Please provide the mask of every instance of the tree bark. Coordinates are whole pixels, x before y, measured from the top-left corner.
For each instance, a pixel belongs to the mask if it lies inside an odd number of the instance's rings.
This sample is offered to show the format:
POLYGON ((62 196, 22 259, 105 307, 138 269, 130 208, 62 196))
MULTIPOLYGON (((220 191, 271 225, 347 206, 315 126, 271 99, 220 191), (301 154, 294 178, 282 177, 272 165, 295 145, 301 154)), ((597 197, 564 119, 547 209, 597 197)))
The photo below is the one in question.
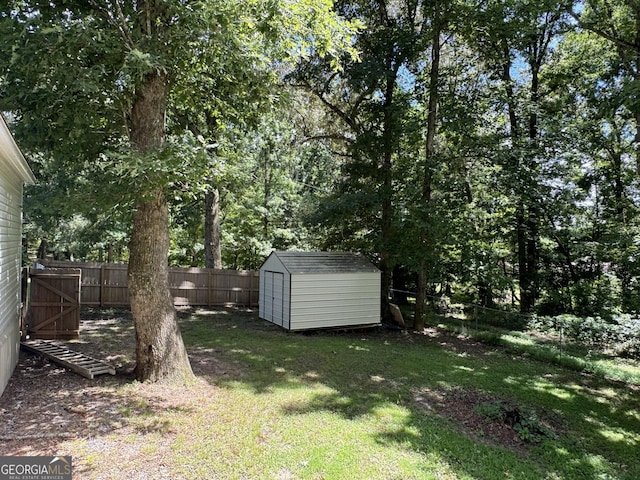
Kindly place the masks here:
POLYGON ((393 263, 391 258, 393 205, 393 187, 392 183, 393 169, 393 137, 395 120, 394 103, 394 93, 397 77, 397 69, 393 64, 392 57, 390 53, 387 58, 387 68, 385 92, 383 127, 383 153, 380 166, 381 184, 381 239, 380 260, 382 300, 381 311, 382 319, 391 320, 392 316, 390 308, 389 294, 392 284, 393 263))
POLYGON ((216 188, 210 188, 205 195, 205 265, 207 268, 222 269, 222 264, 220 238, 219 203, 219 190, 216 188))
POLYGON ((49 246, 46 238, 42 236, 41 240, 37 253, 37 258, 40 259, 46 259, 49 246))
POLYGON ((129 245, 130 255, 128 275, 131 308, 134 320, 136 339, 136 363, 135 376, 139 381, 160 382, 185 382, 193 376, 176 318, 176 313, 169 289, 167 256, 169 247, 168 216, 168 206, 163 191, 158 188, 153 198, 139 203, 134 218, 132 235, 129 245))
MULTIPOLYGON (((439 72, 441 52, 440 38, 441 34, 441 19, 436 16, 433 20, 433 33, 431 51, 431 67, 429 77, 429 95, 425 149, 425 157, 422 187, 421 202, 425 217, 424 230, 421 234, 420 242, 423 253, 433 248, 433 240, 429 240, 428 222, 429 208, 432 192, 432 178, 433 158, 435 154, 435 135, 436 131, 439 99, 439 72)), ((414 314, 414 330, 423 331, 425 324, 424 320, 425 312, 425 292, 427 284, 428 270, 429 266, 424 257, 419 259, 418 284, 414 314)))
MULTIPOLYGON (((524 313, 531 312, 535 307, 538 288, 538 232, 539 228, 535 205, 531 204, 534 200, 522 189, 522 185, 518 185, 514 190, 517 201, 515 220, 518 266, 518 278, 520 298, 520 311, 524 313)), ((509 47, 506 42, 502 44, 503 58, 503 66, 502 75, 508 107, 510 134, 513 146, 521 144, 519 123, 515 107, 515 95, 510 71, 512 64, 509 47)), ((538 77, 539 65, 535 62, 530 64, 532 70, 531 91, 530 102, 535 105, 539 100, 539 81, 538 77)), ((527 136, 530 141, 530 145, 535 145, 538 135, 538 119, 534 109, 529 115, 527 136)), ((520 157, 513 155, 513 164, 514 173, 523 168, 520 157)), ((536 180, 533 178, 526 178, 527 182, 531 183, 536 180)))
MULTIPOLYGON (((135 376, 139 381, 187 383, 193 376, 192 371, 179 329, 172 297, 169 290, 168 275, 169 230, 168 207, 162 187, 146 188, 142 184, 133 219, 133 227, 129 247, 128 284, 136 338, 136 361, 135 376)), ((147 76, 144 82, 137 90, 131 114, 130 139, 133 149, 142 155, 162 148, 165 136, 165 114, 167 94, 167 82, 165 77, 157 72, 147 76)))
POLYGON ((640 111, 634 112, 634 117, 636 126, 634 138, 634 152, 636 163, 636 172, 637 176, 640 176, 640 111))

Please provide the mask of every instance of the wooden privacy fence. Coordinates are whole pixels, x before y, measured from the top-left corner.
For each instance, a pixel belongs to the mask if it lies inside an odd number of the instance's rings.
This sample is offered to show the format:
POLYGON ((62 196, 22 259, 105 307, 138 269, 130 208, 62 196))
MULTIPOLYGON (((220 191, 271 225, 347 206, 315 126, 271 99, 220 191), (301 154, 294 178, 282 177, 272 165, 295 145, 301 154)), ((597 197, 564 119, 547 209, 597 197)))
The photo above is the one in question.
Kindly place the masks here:
MULTIPOLYGON (((169 269, 170 289, 176 306, 258 306, 259 292, 259 271, 244 271, 173 267, 169 269)), ((111 307, 129 307, 127 279, 127 264, 121 264, 55 261, 40 260, 39 263, 45 266, 44 272, 49 268, 73 268, 82 270, 81 305, 111 307)))

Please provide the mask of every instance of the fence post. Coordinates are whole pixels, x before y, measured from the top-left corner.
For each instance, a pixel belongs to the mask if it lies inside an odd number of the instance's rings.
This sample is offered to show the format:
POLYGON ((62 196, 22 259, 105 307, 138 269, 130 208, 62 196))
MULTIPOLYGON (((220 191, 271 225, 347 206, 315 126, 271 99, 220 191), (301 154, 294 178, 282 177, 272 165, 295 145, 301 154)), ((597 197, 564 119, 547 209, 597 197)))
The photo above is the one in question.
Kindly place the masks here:
POLYGON ((253 291, 252 293, 253 287, 253 272, 247 272, 247 273, 249 277, 249 294, 247 298, 247 305, 250 309, 251 307, 251 298, 253 295, 253 291))
POLYGON ((21 339, 26 338, 27 320, 28 309, 29 301, 28 292, 29 294, 29 267, 22 267, 21 284, 21 318, 20 323, 21 339))
POLYGON ((99 297, 100 295, 99 301, 100 307, 103 308, 104 306, 104 296, 106 288, 105 283, 105 275, 104 273, 105 269, 105 265, 103 262, 100 267, 100 290, 99 297))
POLYGON ((212 305, 212 301, 213 275, 213 271, 210 269, 208 269, 208 278, 207 299, 207 306, 211 306, 212 305))

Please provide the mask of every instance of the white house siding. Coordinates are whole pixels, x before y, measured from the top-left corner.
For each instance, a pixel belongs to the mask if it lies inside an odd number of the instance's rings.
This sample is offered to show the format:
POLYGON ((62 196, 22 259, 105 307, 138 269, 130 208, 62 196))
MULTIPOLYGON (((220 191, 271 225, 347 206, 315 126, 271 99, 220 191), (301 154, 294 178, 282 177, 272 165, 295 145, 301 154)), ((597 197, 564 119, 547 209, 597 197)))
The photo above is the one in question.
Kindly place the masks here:
POLYGON ((380 323, 380 297, 381 281, 379 273, 362 272, 364 273, 315 274, 297 274, 292 276, 291 287, 291 330, 299 330, 320 328, 376 324, 380 323))
POLYGON ((0 393, 4 390, 18 361, 19 345, 20 307, 21 297, 20 287, 21 259, 22 191, 23 179, 8 167, 5 162, 0 162, 0 331, 0 393))

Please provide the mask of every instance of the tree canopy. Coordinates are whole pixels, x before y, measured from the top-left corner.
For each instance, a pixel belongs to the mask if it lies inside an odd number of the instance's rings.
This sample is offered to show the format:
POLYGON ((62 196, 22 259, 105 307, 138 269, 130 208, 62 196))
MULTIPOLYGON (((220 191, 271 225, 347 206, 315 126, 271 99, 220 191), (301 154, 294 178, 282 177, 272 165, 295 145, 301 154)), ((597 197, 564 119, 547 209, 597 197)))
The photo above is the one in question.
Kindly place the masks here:
MULTIPOLYGON (((484 0, 300 1, 146 1, 96 0, 88 2, 13 1, 0 12, 0 108, 11 114, 12 125, 41 182, 29 190, 26 203, 30 249, 87 259, 113 257, 130 261, 132 279, 160 263, 256 268, 272 249, 327 249, 363 251, 382 268, 384 299, 390 289, 417 291, 416 326, 424 319, 422 295, 444 294, 480 304, 531 312, 606 316, 640 309, 638 284, 640 136, 638 6, 629 0, 559 1, 484 0), (154 259, 135 267, 141 251, 150 251, 141 221, 153 212, 162 212, 155 226, 171 225, 154 259)), ((141 285, 142 297, 152 295, 141 285)))
MULTIPOLYGON (((102 199, 109 207, 120 204, 131 210, 128 281, 131 306, 136 326, 138 379, 154 381, 186 381, 192 374, 180 335, 167 282, 167 257, 170 249, 169 220, 169 199, 179 200, 197 194, 213 168, 214 158, 209 151, 217 136, 216 130, 230 123, 244 122, 272 100, 269 88, 277 77, 274 65, 288 65, 297 58, 312 53, 336 59, 338 50, 349 49, 350 38, 358 25, 346 23, 333 13, 330 1, 264 2, 148 0, 139 2, 112 0, 48 2, 50 1, 11 1, 0 14, 2 37, 2 108, 15 115, 18 136, 27 150, 39 153, 50 171, 59 172, 75 192, 82 191, 91 201, 81 204, 93 209, 102 199)), ((68 207, 59 217, 71 215, 68 207)))

